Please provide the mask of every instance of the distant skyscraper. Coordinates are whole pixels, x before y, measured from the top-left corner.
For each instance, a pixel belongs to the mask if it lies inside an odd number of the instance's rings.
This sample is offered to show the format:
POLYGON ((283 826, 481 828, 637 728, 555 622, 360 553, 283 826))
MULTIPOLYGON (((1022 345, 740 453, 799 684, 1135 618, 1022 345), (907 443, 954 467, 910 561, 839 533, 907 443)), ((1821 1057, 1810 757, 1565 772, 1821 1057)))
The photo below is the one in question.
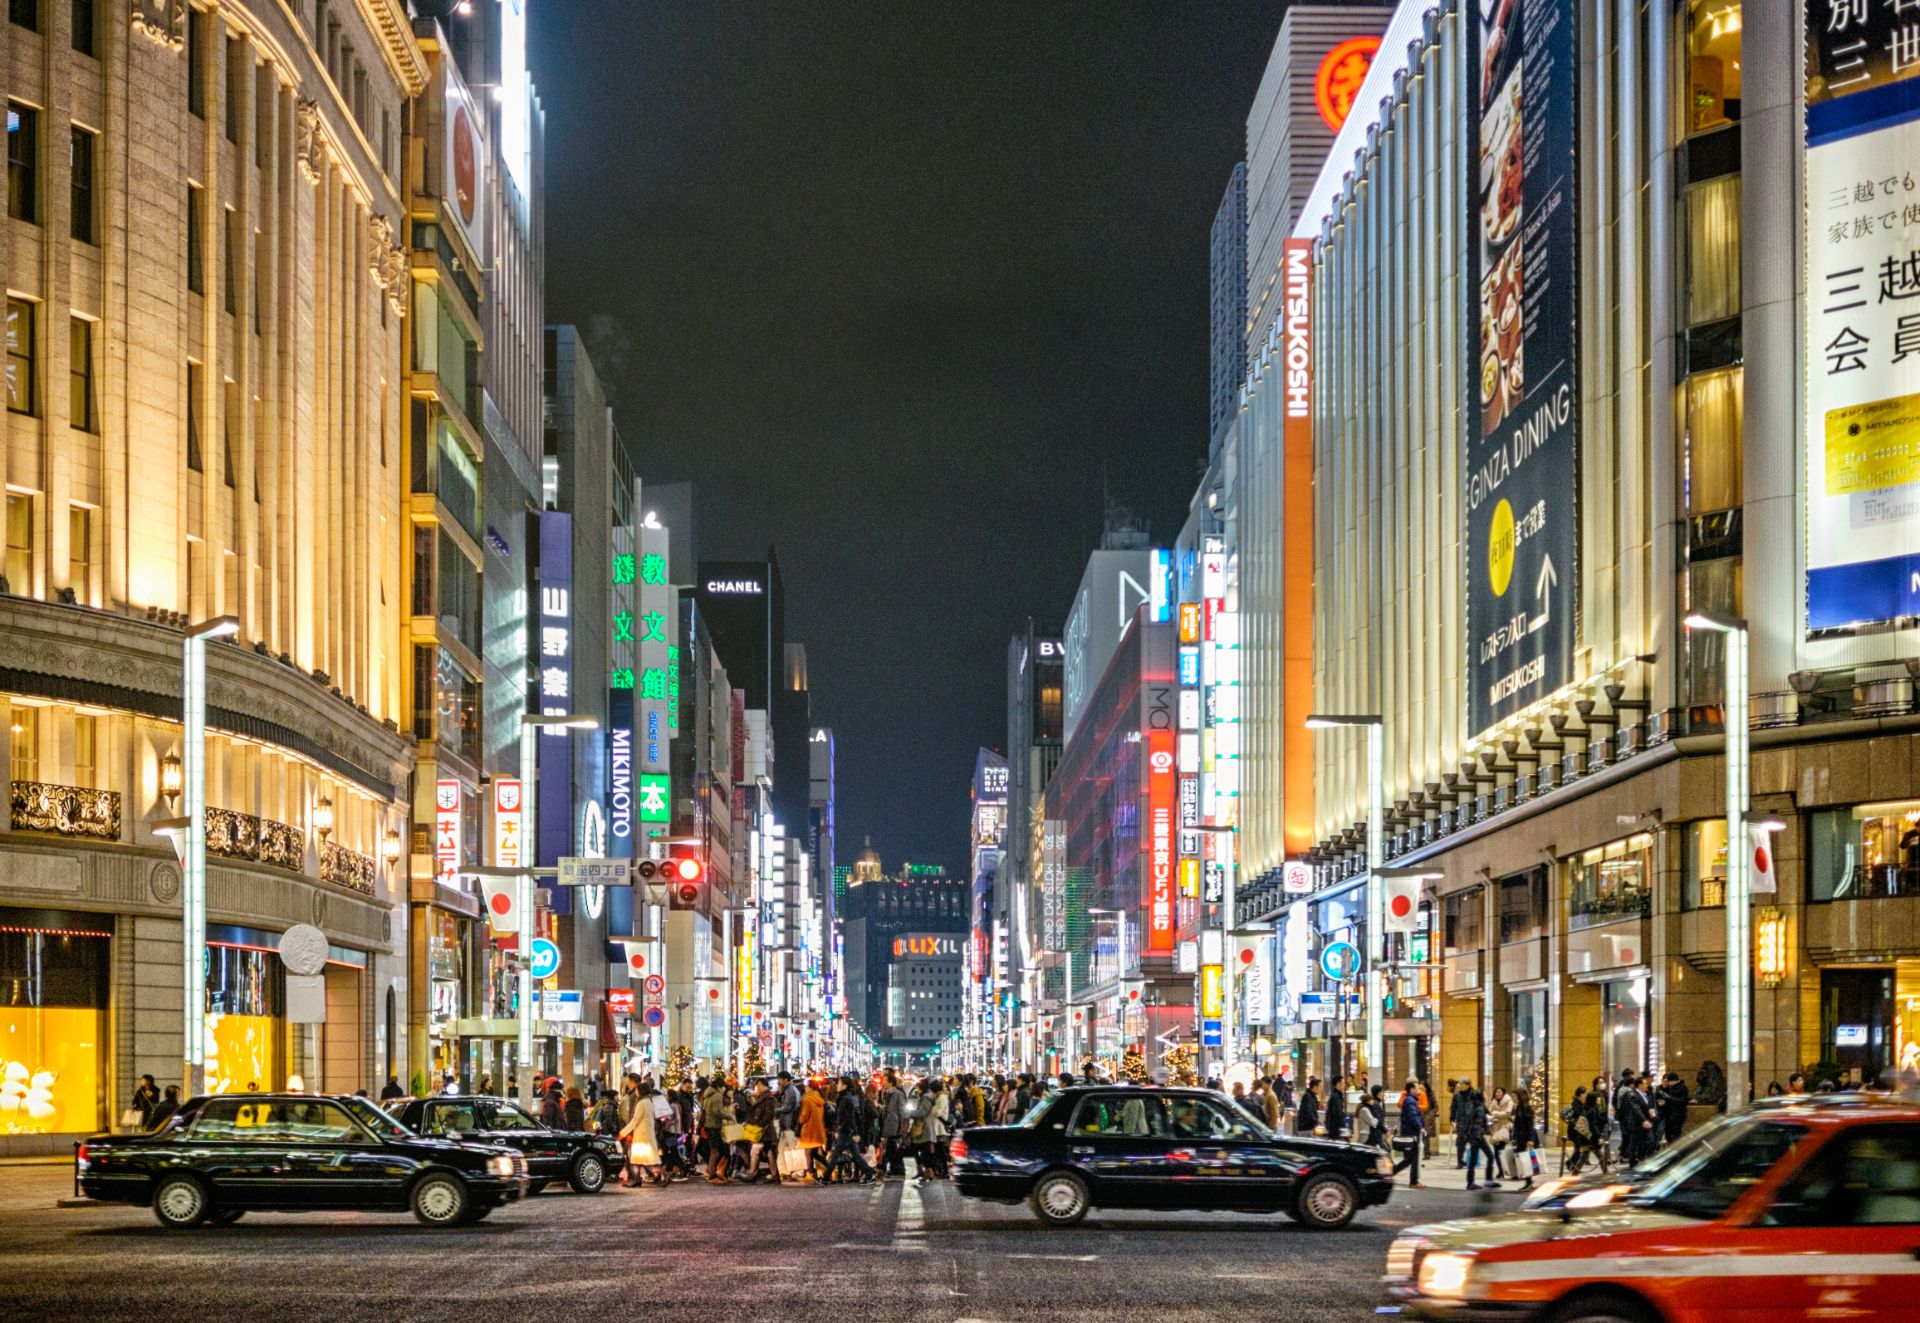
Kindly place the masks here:
POLYGON ((1224 425, 1235 415, 1238 393, 1246 371, 1247 251, 1247 168, 1244 162, 1234 165, 1212 226, 1210 249, 1210 435, 1217 445, 1224 425))

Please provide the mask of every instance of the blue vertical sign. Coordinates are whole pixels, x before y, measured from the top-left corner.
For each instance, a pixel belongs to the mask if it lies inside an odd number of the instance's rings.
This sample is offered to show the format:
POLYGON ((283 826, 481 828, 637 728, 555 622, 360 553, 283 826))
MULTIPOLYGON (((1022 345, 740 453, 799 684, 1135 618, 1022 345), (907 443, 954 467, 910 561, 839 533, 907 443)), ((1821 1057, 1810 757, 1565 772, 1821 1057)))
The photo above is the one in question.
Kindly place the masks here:
MULTIPOLYGON (((571 515, 552 511, 539 513, 538 609, 532 648, 534 688, 529 707, 545 715, 563 715, 574 711, 571 605, 573 586, 571 515)), ((536 736, 537 795, 536 865, 553 867, 559 858, 573 853, 573 733, 563 728, 543 729, 536 736)), ((553 892, 556 901, 565 898, 558 887, 553 892)))
MULTIPOLYGON (((608 799, 607 806, 609 858, 626 859, 635 857, 634 770, 634 744, 635 702, 632 688, 614 688, 609 691, 609 720, 607 734, 608 799)), ((634 935, 633 887, 610 887, 608 891, 608 948, 610 960, 624 960, 624 951, 613 944, 620 937, 634 935)))

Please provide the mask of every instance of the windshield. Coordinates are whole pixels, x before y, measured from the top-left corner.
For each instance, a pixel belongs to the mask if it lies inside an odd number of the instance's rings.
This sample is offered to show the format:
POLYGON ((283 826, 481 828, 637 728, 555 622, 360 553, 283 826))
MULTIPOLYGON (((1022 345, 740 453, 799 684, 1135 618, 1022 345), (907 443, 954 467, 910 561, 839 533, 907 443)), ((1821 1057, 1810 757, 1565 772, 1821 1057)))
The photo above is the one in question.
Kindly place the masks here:
POLYGON ((1699 1135, 1699 1141, 1637 1188, 1633 1202, 1688 1217, 1710 1220, 1724 1215, 1745 1191, 1758 1182, 1806 1135, 1805 1126, 1750 1117, 1699 1135))
POLYGON ((395 1139, 411 1137, 413 1133, 384 1110, 368 1099, 356 1097, 346 1097, 339 1100, 359 1120, 378 1136, 395 1139))
POLYGON ((1059 1097, 1050 1094, 1039 1097, 1032 1103, 1027 1111, 1015 1124, 1022 1128, 1037 1128, 1059 1097))

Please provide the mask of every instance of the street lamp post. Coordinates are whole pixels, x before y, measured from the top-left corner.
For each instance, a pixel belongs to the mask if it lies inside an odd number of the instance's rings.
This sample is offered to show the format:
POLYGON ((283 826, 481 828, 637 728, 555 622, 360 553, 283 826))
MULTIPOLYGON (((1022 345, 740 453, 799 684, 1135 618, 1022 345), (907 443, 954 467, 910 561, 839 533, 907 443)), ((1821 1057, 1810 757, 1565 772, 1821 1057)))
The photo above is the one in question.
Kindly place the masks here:
POLYGON ((1378 715, 1324 714, 1307 716, 1305 725, 1309 730, 1361 727, 1367 731, 1368 781, 1368 805, 1366 854, 1368 874, 1365 886, 1365 905, 1367 932, 1366 1006, 1365 1010, 1367 1070, 1384 1073, 1383 978, 1383 893, 1378 874, 1384 863, 1383 821, 1384 817, 1384 723, 1378 715))
POLYGON ((183 744, 184 842, 175 842, 182 869, 184 1092, 188 1098, 200 1095, 205 1088, 206 940, 206 762, 205 729, 207 701, 205 669, 207 641, 234 636, 239 630, 239 620, 230 614, 202 622, 186 630, 183 652, 183 744))
POLYGON ((1726 935, 1726 999, 1725 1010, 1727 1105, 1731 1111, 1745 1106, 1751 1099, 1751 874, 1747 865, 1745 844, 1749 794, 1750 762, 1748 650, 1749 630, 1745 619, 1715 611, 1696 608, 1682 620, 1686 629, 1724 634, 1725 819, 1727 860, 1725 891, 1726 935))
MULTIPOLYGON (((534 907, 534 870, 529 867, 516 870, 516 906, 520 919, 518 939, 518 990, 517 1093, 520 1106, 530 1109, 532 1101, 533 1051, 532 954, 534 907)), ((532 829, 533 849, 525 857, 538 866, 537 772, 534 737, 539 729, 597 730, 599 721, 591 715, 526 713, 521 716, 520 761, 523 821, 532 829)))

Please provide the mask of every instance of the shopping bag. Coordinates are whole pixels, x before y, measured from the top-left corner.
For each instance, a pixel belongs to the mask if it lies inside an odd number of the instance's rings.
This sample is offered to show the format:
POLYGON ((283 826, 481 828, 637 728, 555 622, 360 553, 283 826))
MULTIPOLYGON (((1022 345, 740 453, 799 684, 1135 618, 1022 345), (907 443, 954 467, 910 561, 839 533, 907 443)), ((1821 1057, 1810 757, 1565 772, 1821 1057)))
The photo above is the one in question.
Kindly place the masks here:
POLYGON ((1539 1176, 1542 1171, 1542 1164, 1540 1154, 1537 1148, 1529 1148, 1528 1155, 1532 1175, 1539 1176))
POLYGON ((121 1128, 136 1129, 145 1129, 145 1116, 139 1108, 128 1108, 121 1114, 120 1121, 121 1128))
POLYGON ((795 1140, 791 1133, 785 1133, 782 1138, 779 1150, 777 1165, 779 1174, 784 1178, 798 1178, 805 1175, 809 1164, 806 1152, 795 1140))
POLYGON ((747 1126, 736 1122, 729 1122, 723 1125, 723 1136, 724 1142, 731 1145, 747 1140, 747 1126))
POLYGON ((629 1159, 631 1163, 641 1166, 658 1165, 659 1158, 656 1146, 636 1138, 629 1145, 629 1159))
POLYGON ((742 1138, 751 1143, 760 1143, 764 1136, 764 1128, 755 1124, 747 1124, 742 1126, 742 1138))

